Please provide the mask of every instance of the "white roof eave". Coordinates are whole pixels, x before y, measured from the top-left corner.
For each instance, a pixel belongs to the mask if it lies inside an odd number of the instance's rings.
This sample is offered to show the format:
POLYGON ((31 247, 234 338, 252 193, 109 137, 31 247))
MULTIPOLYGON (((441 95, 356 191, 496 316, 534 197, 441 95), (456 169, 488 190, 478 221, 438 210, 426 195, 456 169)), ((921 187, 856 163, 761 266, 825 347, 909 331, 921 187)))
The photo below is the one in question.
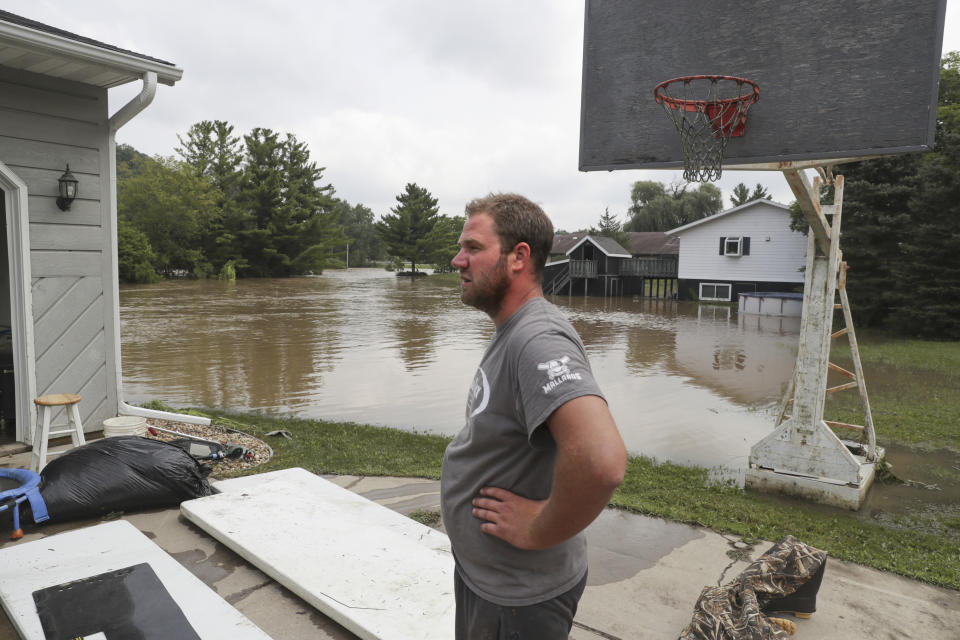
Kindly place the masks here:
POLYGON ((590 240, 592 244, 608 257, 621 258, 631 258, 631 254, 611 254, 594 239, 590 235, 586 235, 565 253, 565 255, 569 256, 581 245, 586 241, 590 240))
POLYGON ((120 51, 116 51, 16 24, 0 21, 0 43, 25 50, 42 56, 79 61, 89 65, 101 66, 106 70, 119 71, 130 75, 111 83, 109 86, 116 86, 140 79, 145 72, 153 72, 157 74, 157 81, 171 86, 181 79, 183 72, 180 68, 120 51))
POLYGON ((663 232, 671 236, 689 229, 696 226, 713 222, 721 218, 726 216, 760 204, 767 204, 781 209, 785 211, 789 211, 789 206, 771 200, 763 199, 757 199, 700 219, 694 221, 685 225, 663 232))

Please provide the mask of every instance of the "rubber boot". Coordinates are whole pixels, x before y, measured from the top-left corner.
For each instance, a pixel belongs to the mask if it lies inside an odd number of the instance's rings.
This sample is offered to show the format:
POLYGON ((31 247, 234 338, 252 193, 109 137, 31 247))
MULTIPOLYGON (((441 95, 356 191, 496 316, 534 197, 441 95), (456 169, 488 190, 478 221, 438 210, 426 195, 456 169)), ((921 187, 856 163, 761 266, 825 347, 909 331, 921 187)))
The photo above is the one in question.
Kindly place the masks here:
POLYGON ((771 612, 790 613, 799 618, 809 618, 816 610, 816 596, 821 585, 825 569, 826 557, 821 565, 808 581, 791 594, 781 597, 772 599, 762 605, 761 610, 765 613, 771 612))

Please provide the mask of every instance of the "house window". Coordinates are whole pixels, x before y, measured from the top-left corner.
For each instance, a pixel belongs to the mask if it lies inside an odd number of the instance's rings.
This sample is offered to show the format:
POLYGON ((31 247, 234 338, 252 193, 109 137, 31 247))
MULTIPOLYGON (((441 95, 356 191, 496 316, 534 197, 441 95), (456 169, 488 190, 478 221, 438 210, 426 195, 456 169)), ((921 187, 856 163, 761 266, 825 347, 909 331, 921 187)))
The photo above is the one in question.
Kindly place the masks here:
POLYGON ((719 254, 733 257, 742 256, 750 255, 750 237, 746 236, 735 236, 731 237, 721 237, 720 240, 719 254))
POLYGON ((699 296, 700 300, 711 301, 730 301, 731 297, 731 285, 718 283, 701 283, 699 296))

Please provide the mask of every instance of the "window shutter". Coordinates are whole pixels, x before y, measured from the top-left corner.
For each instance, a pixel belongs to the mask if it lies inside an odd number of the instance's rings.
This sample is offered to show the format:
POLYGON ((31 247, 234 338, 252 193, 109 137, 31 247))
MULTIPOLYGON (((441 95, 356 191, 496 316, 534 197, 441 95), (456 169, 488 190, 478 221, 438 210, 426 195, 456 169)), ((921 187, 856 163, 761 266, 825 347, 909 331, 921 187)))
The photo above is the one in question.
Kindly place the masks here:
POLYGON ((720 255, 724 255, 725 253, 725 247, 726 237, 720 237, 719 254, 720 255))
POLYGON ((750 255, 750 237, 744 236, 741 243, 741 255, 750 255))

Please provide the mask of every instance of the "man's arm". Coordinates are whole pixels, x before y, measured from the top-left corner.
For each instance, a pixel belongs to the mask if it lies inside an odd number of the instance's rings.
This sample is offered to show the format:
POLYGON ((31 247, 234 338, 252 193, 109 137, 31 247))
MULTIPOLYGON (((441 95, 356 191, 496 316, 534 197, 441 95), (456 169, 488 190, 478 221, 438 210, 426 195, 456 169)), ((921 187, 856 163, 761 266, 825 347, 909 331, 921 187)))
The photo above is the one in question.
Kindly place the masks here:
POLYGON ((501 538, 520 549, 543 549, 563 542, 586 528, 604 508, 623 479, 626 465, 626 452, 624 444, 605 401, 598 396, 588 395, 576 398, 564 404, 551 414, 547 423, 558 449, 552 492, 544 501, 529 500, 504 489, 492 487, 481 488, 481 497, 474 499, 473 516, 485 521, 480 527, 484 532, 501 538))

